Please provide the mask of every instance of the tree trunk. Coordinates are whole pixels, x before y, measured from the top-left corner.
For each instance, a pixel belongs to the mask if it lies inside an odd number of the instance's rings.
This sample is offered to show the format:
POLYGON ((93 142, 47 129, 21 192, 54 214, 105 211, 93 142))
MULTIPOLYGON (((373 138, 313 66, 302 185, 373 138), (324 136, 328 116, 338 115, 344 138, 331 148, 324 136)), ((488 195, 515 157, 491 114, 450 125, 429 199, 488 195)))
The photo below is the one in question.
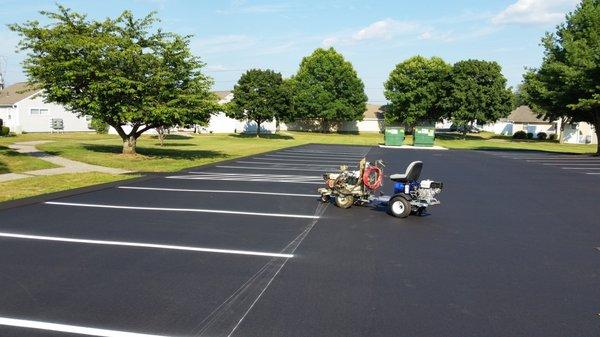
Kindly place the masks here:
POLYGON ((321 125, 322 127, 322 133, 329 133, 329 124, 327 120, 326 119, 322 119, 321 125))
POLYGON ((158 137, 160 144, 161 147, 164 146, 165 132, 165 128, 162 126, 156 128, 158 135, 158 137))
POLYGON ((261 129, 260 131, 261 124, 261 120, 258 120, 256 121, 257 125, 256 136, 257 138, 260 137, 260 133, 261 129))
POLYGON ((123 150, 122 154, 125 155, 135 155, 136 153, 136 149, 137 137, 134 135, 130 135, 126 137, 128 138, 123 139, 123 150))
POLYGON ((600 156, 600 113, 596 113, 595 119, 594 126, 595 131, 597 140, 597 145, 596 156, 600 156))

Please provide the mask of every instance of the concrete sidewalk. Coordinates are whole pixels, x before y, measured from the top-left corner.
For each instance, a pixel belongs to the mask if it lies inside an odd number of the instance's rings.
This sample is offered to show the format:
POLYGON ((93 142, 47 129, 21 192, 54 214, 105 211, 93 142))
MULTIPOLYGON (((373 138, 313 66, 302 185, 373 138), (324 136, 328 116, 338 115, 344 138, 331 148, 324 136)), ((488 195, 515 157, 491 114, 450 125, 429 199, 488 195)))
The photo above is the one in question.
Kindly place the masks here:
POLYGON ((85 163, 68 159, 41 151, 36 148, 37 145, 50 142, 51 141, 32 141, 28 142, 20 142, 9 145, 9 147, 19 153, 30 155, 37 158, 54 164, 61 167, 16 173, 0 174, 0 182, 8 181, 35 176, 53 175, 69 173, 99 172, 113 174, 122 174, 131 172, 126 170, 95 165, 85 163))

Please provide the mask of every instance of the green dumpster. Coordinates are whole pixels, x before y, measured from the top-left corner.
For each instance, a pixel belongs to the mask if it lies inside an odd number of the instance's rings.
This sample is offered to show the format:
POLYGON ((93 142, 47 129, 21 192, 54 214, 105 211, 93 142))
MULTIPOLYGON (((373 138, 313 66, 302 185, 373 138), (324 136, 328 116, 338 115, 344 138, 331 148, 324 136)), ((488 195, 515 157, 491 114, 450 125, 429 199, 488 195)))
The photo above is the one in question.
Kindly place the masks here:
POLYGON ((429 147, 434 145, 435 135, 435 128, 426 126, 418 126, 414 128, 413 139, 413 146, 429 147))
POLYGON ((403 144, 404 138, 404 128, 402 127, 386 127, 384 137, 385 145, 388 146, 400 146, 403 144))

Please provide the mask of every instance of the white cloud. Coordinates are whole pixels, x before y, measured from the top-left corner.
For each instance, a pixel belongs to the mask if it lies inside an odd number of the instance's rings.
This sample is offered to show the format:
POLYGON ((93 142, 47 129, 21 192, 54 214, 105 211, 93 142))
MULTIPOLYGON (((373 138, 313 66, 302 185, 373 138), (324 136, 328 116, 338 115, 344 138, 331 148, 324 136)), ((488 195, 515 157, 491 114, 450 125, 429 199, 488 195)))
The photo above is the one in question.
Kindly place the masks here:
POLYGON ((256 43, 255 39, 244 35, 221 35, 197 40, 194 44, 194 49, 198 50, 202 54, 207 54, 216 53, 229 52, 247 49, 255 45, 256 43))
POLYGON ((388 40, 398 35, 413 32, 419 27, 415 23, 403 21, 398 21, 389 18, 375 22, 355 33, 351 38, 356 41, 380 39, 388 40))
POLYGON ((499 25, 502 24, 511 24, 511 23, 536 25, 541 24, 552 24, 557 23, 564 19, 566 12, 573 9, 580 0, 518 0, 510 5, 491 19, 492 23, 499 25))
POLYGON ((399 36, 410 35, 418 36, 420 34, 425 30, 417 23, 408 21, 400 21, 388 18, 373 23, 363 28, 350 32, 339 33, 339 34, 327 37, 322 40, 322 45, 328 47, 337 44, 346 45, 355 44, 361 42, 383 40, 390 40, 399 36))

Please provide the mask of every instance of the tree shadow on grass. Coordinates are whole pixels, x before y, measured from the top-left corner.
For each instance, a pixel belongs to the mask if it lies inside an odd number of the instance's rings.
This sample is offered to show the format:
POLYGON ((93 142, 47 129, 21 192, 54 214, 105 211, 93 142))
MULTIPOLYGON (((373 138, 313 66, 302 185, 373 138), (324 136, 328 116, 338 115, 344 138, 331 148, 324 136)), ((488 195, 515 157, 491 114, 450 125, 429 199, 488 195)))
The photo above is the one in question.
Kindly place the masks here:
MULTIPOLYGON (((4 156, 9 157, 7 160, 10 160, 10 157, 24 157, 29 155, 26 154, 22 154, 12 150, 9 148, 4 146, 0 146, 0 155, 4 156)), ((12 172, 8 166, 8 165, 4 160, 0 160, 0 174, 11 173, 13 173, 12 172)))
MULTIPOLYGON (((193 138, 193 136, 180 135, 176 134, 167 134, 169 135, 165 135, 165 139, 168 140, 187 140, 193 138)), ((153 139, 158 139, 158 135, 153 135, 149 137, 153 139)))
MULTIPOLYGON (((270 133, 272 134, 260 134, 258 138, 266 139, 285 140, 289 140, 294 139, 294 137, 290 135, 286 134, 270 133)), ((235 138, 250 139, 256 139, 257 137, 258 136, 254 133, 244 133, 240 134, 231 134, 230 136, 235 138)))
MULTIPOLYGON (((189 143, 180 143, 168 142, 164 142, 164 147, 180 147, 193 146, 197 146, 197 144, 189 143)), ((159 146, 160 146, 160 143, 157 143, 154 145, 159 146)))
POLYGON ((7 165, 6 164, 3 160, 0 160, 0 174, 10 173, 10 170, 9 170, 7 165))
MULTIPOLYGON (((178 150, 166 148, 157 148, 137 147, 137 153, 144 156, 156 158, 166 158, 180 160, 194 160, 208 158, 228 158, 228 155, 218 151, 200 150, 178 150)), ((117 155, 122 153, 122 147, 118 145, 83 144, 82 146, 89 151, 100 153, 117 154, 117 155)))

